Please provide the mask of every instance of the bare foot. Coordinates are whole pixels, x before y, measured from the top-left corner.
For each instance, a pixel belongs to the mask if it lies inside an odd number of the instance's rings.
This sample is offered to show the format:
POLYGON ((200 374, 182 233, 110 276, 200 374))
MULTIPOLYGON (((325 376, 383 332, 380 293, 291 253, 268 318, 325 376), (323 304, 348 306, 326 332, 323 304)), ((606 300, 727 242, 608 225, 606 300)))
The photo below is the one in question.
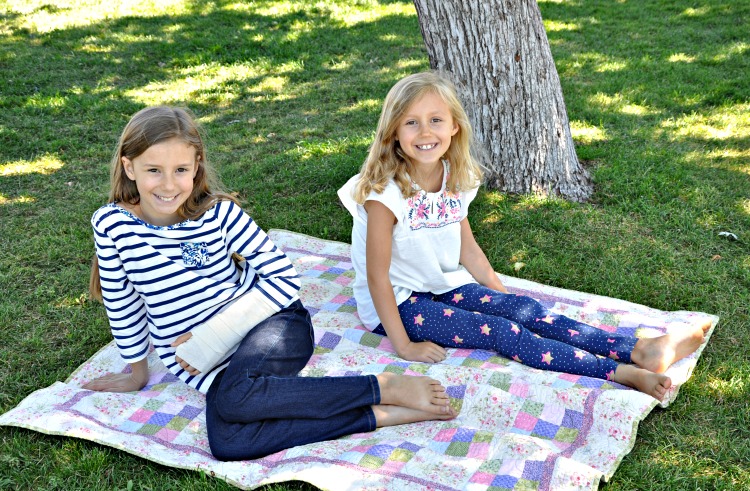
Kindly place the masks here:
POLYGON ((449 412, 442 414, 436 414, 432 412, 418 410, 406 407, 391 405, 376 405, 372 406, 376 419, 376 423, 377 427, 382 427, 398 425, 431 420, 449 420, 454 418, 458 415, 453 408, 449 407, 449 412))
POLYGON ((382 405, 388 405, 399 406, 437 415, 444 415, 450 413, 449 399, 442 384, 438 381, 429 377, 421 376, 415 376, 399 375, 387 372, 376 375, 380 388, 382 405))
POLYGON ((638 340, 631 355, 631 361, 641 367, 654 373, 663 373, 675 362, 691 354, 703 343, 705 335, 711 327, 711 321, 704 322, 706 323, 693 325, 691 329, 687 329, 653 338, 642 338, 638 340))
POLYGON ((634 365, 620 364, 615 372, 614 380, 619 383, 636 389, 661 401, 662 401, 667 391, 672 385, 671 380, 668 376, 661 374, 652 372, 634 365))

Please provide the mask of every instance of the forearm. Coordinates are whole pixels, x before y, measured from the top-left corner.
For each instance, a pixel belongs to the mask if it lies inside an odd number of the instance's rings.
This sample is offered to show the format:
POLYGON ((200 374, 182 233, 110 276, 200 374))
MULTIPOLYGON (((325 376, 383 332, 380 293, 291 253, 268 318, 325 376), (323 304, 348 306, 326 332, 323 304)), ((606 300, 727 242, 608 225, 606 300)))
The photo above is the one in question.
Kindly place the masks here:
POLYGON ((507 290, 499 279, 492 266, 481 248, 477 243, 472 232, 467 219, 464 219, 461 224, 461 247, 460 262, 467 270, 481 285, 506 294, 507 290))
POLYGON ((410 342, 399 313, 394 293, 390 282, 382 283, 368 281, 368 283, 375 308, 382 325, 391 343, 399 354, 403 352, 403 348, 409 344, 410 342))
POLYGON ((230 304, 226 309, 215 315, 206 322, 192 329, 192 337, 177 346, 176 356, 185 361, 191 366, 204 373, 214 367, 232 349, 242 341, 249 331, 261 322, 273 315, 279 310, 277 306, 269 301, 259 289, 255 288, 230 304))
POLYGON ((505 293, 507 293, 507 290, 498 277, 496 273, 485 257, 485 264, 481 264, 481 260, 478 264, 464 265, 473 277, 482 285, 488 288, 505 293))

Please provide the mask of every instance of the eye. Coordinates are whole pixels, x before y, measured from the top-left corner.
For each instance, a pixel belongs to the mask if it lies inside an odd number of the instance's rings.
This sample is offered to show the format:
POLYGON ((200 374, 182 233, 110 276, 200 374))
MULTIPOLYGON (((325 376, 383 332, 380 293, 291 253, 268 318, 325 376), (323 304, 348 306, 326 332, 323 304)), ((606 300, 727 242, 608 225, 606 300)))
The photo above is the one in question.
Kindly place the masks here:
POLYGON ((407 126, 415 125, 417 124, 415 120, 408 120, 404 123, 406 127, 407 126))
POLYGON ((432 118, 432 122, 435 123, 439 123, 443 121, 441 118, 439 118, 435 117, 437 118, 432 118))

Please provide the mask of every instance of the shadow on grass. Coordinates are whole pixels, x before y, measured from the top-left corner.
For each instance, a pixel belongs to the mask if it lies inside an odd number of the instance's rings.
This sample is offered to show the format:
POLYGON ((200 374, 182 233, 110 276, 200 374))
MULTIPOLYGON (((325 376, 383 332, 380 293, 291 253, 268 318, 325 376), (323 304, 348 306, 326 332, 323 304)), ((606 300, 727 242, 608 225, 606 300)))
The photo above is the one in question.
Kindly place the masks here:
MULTIPOLYGON (((352 138, 351 120, 360 135, 371 133, 379 109, 374 105, 358 107, 358 101, 381 98, 401 72, 398 67, 405 58, 421 59, 424 49, 411 33, 417 28, 416 19, 392 14, 348 26, 321 7, 306 7, 283 14, 261 14, 227 9, 235 3, 221 1, 208 8, 196 1, 185 15, 119 18, 37 34, 21 28, 0 39, 1 67, 8 74, 0 101, 5 120, 0 127, 0 162, 26 161, 29 171, 0 175, 0 192, 10 197, 45 189, 50 176, 33 171, 38 155, 51 155, 65 164, 59 172, 71 180, 74 174, 94 171, 104 177, 103 167, 128 116, 150 103, 186 104, 203 120, 210 134, 236 133, 236 138, 223 139, 218 152, 230 162, 240 150, 259 162, 274 154, 283 155, 299 141, 334 141, 352 138), (257 122, 252 129, 247 123, 255 116, 257 122), (276 136, 269 146, 268 134, 276 136)), ((274 161, 263 170, 272 174, 296 163, 274 161)), ((300 180, 300 192, 310 192, 305 187, 309 179, 300 180)), ((353 145, 358 156, 363 154, 364 144, 353 145)), ((358 166, 359 158, 345 171, 350 174, 358 166)), ((238 175, 237 167, 228 162, 227 167, 238 175)), ((16 14, 7 14, 6 21, 13 21, 16 14)))

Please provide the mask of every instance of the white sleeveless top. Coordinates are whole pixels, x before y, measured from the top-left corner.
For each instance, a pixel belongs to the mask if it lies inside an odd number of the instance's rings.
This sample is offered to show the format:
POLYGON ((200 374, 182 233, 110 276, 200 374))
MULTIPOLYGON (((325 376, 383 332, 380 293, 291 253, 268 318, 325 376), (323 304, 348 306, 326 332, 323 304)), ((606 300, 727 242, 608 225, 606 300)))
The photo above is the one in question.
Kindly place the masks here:
MULTIPOLYGON (((440 191, 433 193, 426 192, 413 184, 418 193, 410 198, 404 198, 397 184, 392 179, 380 195, 372 191, 365 201, 373 200, 381 202, 395 215, 397 222, 394 226, 392 244, 392 258, 389 273, 397 304, 407 300, 413 292, 443 293, 463 285, 476 282, 469 272, 459 264, 461 246, 460 223, 467 215, 470 202, 475 198, 478 188, 463 192, 453 193, 446 190, 449 168, 444 161, 443 183, 440 191)), ((367 211, 353 200, 353 192, 361 176, 357 173, 338 192, 341 201, 353 217, 352 246, 352 260, 356 275, 353 286, 359 316, 365 327, 373 331, 380 323, 367 284, 366 259, 367 211)))

